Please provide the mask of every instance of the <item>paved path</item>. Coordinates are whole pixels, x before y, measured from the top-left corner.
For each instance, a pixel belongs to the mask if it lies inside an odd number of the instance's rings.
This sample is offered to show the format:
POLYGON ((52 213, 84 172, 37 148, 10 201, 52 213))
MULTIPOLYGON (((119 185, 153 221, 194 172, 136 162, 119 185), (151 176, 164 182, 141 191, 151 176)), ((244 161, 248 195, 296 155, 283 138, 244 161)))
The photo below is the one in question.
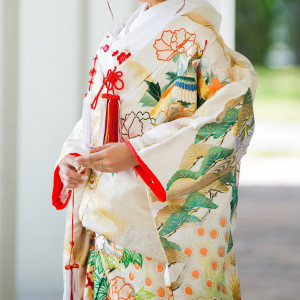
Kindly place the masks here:
POLYGON ((237 221, 237 225, 233 235, 241 285, 242 295, 242 300, 291 300, 300 299, 300 187, 275 186, 240 186, 237 221))

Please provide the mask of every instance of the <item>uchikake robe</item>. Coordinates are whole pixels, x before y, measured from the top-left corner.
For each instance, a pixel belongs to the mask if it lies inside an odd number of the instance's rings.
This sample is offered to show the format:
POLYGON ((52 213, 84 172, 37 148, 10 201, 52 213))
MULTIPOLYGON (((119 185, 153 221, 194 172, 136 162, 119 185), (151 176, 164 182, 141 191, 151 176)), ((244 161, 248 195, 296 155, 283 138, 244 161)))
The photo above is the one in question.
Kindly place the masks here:
MULTIPOLYGON (((180 8, 181 0, 172 2, 166 1, 151 8, 155 14, 119 41, 114 34, 107 33, 101 43, 94 58, 90 84, 84 99, 83 117, 77 122, 72 132, 64 144, 55 170, 52 200, 57 209, 65 209, 71 196, 63 186, 59 176, 59 161, 66 155, 72 153, 83 155, 88 154, 88 146, 102 146, 107 112, 107 100, 100 96, 95 106, 95 99, 109 70, 119 72, 115 92, 120 98, 120 141, 127 143, 140 164, 133 169, 113 174, 87 169, 88 179, 74 191, 74 254, 82 275, 79 290, 84 286, 84 272, 90 240, 87 231, 95 232, 128 249, 153 258, 168 266, 169 276, 175 299, 240 299, 241 295, 237 265, 234 252, 233 232, 236 224, 240 162, 246 152, 253 133, 255 124, 253 106, 258 78, 250 61, 243 55, 229 48, 219 34, 221 15, 205 1, 190 0, 184 9, 164 24, 161 18, 173 4, 180 8), (190 275, 195 270, 199 270, 201 277, 196 281, 190 275), (195 292, 188 296, 183 289, 187 284, 195 292), (96 109, 89 109, 93 103, 96 109), (219 282, 223 288, 219 290, 219 282)), ((64 261, 69 257, 72 207, 69 203, 66 225, 64 261)))

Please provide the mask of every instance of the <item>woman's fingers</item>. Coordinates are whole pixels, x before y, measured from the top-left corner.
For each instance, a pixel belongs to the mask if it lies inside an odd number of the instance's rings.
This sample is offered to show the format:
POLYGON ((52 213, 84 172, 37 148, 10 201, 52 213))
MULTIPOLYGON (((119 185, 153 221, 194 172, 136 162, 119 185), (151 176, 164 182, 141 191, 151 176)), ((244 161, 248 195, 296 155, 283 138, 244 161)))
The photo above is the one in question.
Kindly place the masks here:
POLYGON ((66 177, 77 180, 83 179, 82 178, 83 175, 79 173, 69 166, 67 165, 63 165, 61 168, 62 172, 64 173, 66 177))
POLYGON ((90 168, 100 161, 105 159, 106 157, 106 151, 102 150, 103 151, 92 153, 87 155, 81 156, 75 159, 76 164, 85 166, 86 167, 90 168))
POLYGON ((81 179, 69 177, 64 171, 65 170, 60 170, 59 174, 60 174, 61 179, 68 183, 75 184, 83 182, 83 180, 86 178, 79 178, 81 179))
POLYGON ((59 174, 63 183, 66 187, 71 189, 76 188, 81 184, 82 184, 84 179, 85 180, 89 178, 85 175, 78 173, 74 167, 72 165, 75 157, 67 156, 59 163, 60 169, 59 174))
POLYGON ((111 145, 111 143, 109 143, 104 145, 96 147, 95 147, 90 150, 90 153, 93 153, 98 152, 110 147, 111 145))

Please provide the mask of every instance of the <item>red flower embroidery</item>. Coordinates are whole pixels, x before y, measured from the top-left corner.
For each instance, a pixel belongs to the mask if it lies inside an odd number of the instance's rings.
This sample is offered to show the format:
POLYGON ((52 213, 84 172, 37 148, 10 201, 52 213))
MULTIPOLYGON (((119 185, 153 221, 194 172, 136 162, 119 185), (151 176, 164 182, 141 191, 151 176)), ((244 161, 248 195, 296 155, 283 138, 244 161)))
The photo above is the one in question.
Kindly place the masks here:
POLYGON ((124 52, 120 53, 117 57, 117 58, 119 62, 119 64, 122 64, 127 58, 131 56, 131 53, 130 52, 126 54, 127 53, 124 52))
POLYGON ((101 49, 105 52, 107 52, 109 48, 109 45, 107 44, 105 45, 100 47, 100 49, 101 49))
POLYGON ((113 52, 112 56, 116 56, 119 52, 117 49, 115 52, 113 52))
POLYGON ((117 276, 116 277, 110 280, 109 284, 110 284, 108 296, 109 299, 120 300, 134 300, 136 299, 132 294, 134 291, 133 287, 128 283, 125 282, 124 278, 117 276))
POLYGON ((196 34, 192 34, 188 32, 183 28, 182 29, 173 31, 169 30, 167 31, 163 31, 161 38, 156 40, 153 46, 156 50, 157 58, 159 60, 169 61, 178 54, 184 53, 188 56, 193 56, 196 52, 198 50, 198 46, 196 42, 196 34))

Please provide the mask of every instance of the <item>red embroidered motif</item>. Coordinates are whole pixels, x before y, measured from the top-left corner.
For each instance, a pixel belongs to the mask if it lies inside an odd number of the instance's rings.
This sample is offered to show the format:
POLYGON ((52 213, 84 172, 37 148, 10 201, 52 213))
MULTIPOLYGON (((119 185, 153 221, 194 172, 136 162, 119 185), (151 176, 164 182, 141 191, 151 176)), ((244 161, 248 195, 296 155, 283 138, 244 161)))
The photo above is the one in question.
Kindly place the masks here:
POLYGON ((188 32, 183 28, 173 31, 169 30, 163 31, 161 38, 156 40, 153 46, 156 50, 157 58, 159 60, 169 61, 178 54, 185 53, 189 57, 193 56, 196 52, 198 50, 198 46, 196 42, 196 34, 192 34, 188 32))
POLYGON ((127 58, 131 56, 131 53, 130 52, 126 54, 127 53, 124 52, 120 53, 117 57, 117 58, 119 62, 119 64, 122 64, 127 58))
POLYGON ((101 49, 105 52, 107 52, 109 48, 109 45, 107 44, 105 45, 100 47, 100 49, 101 49))
MULTIPOLYGON (((98 58, 97 54, 93 59, 94 63, 93 67, 90 71, 89 74, 91 77, 91 79, 89 81, 89 88, 88 90, 89 92, 93 83, 93 79, 95 75, 97 72, 95 68, 97 59, 98 59, 98 58)), ((86 92, 85 97, 87 94, 86 92)))
POLYGON ((92 68, 89 73, 90 76, 94 76, 96 73, 96 69, 94 68, 92 68))
POLYGON ((119 52, 117 49, 115 52, 113 52, 112 56, 116 56, 119 52))

